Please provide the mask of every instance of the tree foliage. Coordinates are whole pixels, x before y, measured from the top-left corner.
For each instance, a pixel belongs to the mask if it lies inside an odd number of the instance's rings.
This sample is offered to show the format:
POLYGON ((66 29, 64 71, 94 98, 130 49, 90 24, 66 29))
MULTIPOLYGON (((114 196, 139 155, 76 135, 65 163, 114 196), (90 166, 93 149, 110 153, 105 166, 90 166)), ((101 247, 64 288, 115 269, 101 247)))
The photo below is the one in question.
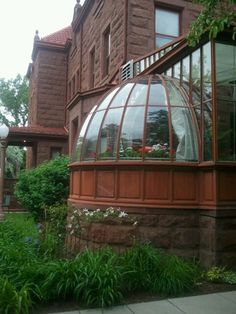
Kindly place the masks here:
POLYGON ((26 78, 18 74, 15 79, 11 79, 7 80, 3 78, 0 79, 0 122, 5 124, 8 126, 26 126, 28 119, 28 82, 26 78))
POLYGON ((26 209, 32 212, 36 218, 40 218, 43 216, 45 207, 50 206, 57 204, 61 204, 65 202, 68 196, 69 188, 69 170, 68 168, 69 158, 65 156, 60 156, 53 160, 47 161, 43 163, 37 167, 32 169, 24 170, 20 173, 15 189, 15 194, 18 200, 22 205, 26 209))
POLYGON ((209 33, 209 38, 212 39, 216 38, 218 34, 228 28, 232 27, 233 33, 233 40, 235 40, 236 32, 236 0, 193 0, 193 2, 199 4, 203 6, 203 8, 200 14, 196 20, 191 24, 190 31, 188 35, 188 42, 190 46, 195 46, 200 40, 203 35, 207 32, 209 33))

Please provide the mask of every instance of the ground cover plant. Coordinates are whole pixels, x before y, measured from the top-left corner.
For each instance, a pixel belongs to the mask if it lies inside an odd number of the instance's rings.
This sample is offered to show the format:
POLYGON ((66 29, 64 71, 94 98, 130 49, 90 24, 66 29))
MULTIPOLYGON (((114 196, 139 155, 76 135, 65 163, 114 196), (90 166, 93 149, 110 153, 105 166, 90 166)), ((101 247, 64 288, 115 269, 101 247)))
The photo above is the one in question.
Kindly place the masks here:
MULTIPOLYGON (((40 304, 48 304, 56 300, 74 300, 85 307, 103 307, 120 304, 126 295, 139 292, 148 292, 165 296, 175 296, 182 295, 195 289, 200 279, 200 274, 204 274, 204 280, 215 277, 216 270, 212 269, 214 276, 201 271, 197 264, 166 253, 147 244, 137 244, 122 253, 115 253, 112 249, 107 247, 91 251, 84 251, 71 258, 58 254, 58 241, 48 241, 50 232, 52 237, 56 237, 57 233, 63 234, 62 224, 56 225, 54 216, 56 207, 52 207, 49 216, 48 227, 51 222, 55 226, 43 230, 43 226, 38 226, 30 214, 8 214, 6 220, 0 224, 0 313, 23 314, 30 313, 31 309, 40 304)), ((231 272, 224 276, 220 276, 220 282, 226 278, 234 279, 235 273, 231 272)), ((62 217, 64 209, 60 209, 62 217)))

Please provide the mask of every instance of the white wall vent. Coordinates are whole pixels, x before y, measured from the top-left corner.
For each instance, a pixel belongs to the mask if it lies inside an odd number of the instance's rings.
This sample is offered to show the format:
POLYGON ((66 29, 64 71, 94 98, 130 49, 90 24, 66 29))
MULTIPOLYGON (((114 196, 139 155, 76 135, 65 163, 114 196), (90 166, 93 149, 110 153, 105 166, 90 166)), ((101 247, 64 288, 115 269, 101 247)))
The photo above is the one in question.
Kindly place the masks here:
POLYGON ((121 76, 121 81, 124 81, 128 79, 133 78, 133 60, 130 60, 130 61, 126 63, 126 64, 121 67, 121 71, 120 78, 121 76))

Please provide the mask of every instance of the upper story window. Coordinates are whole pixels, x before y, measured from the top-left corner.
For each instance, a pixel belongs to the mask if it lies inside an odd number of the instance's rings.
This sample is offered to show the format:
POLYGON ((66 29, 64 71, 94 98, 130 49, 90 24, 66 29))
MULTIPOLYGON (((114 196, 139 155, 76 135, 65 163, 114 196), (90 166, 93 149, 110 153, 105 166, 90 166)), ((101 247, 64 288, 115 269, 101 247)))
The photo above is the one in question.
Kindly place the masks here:
POLYGON ((104 46, 103 55, 103 76, 104 76, 108 75, 109 71, 110 58, 111 44, 111 40, 110 27, 108 27, 104 33, 103 36, 103 48, 104 46))
POLYGON ((93 88, 94 87, 95 79, 95 48, 94 48, 90 51, 89 58, 89 66, 90 78, 89 82, 90 84, 90 88, 93 88))
POLYGON ((159 48, 164 45, 168 43, 179 36, 180 34, 180 12, 171 10, 157 7, 155 11, 155 34, 156 48, 159 48))

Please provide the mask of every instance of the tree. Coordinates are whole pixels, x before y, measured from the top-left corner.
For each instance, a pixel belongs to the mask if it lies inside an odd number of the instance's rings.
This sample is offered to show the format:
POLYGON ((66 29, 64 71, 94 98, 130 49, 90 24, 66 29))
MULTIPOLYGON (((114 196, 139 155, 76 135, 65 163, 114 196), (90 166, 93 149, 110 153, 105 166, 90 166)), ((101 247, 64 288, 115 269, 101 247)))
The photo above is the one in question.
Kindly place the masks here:
POLYGON ((195 46, 200 40, 203 35, 207 32, 209 33, 209 38, 212 39, 216 38, 218 34, 228 28, 232 27, 232 37, 235 41, 236 31, 236 10, 235 3, 236 5, 236 0, 194 0, 192 1, 203 6, 203 8, 200 14, 196 20, 192 24, 187 38, 189 46, 195 46))
MULTIPOLYGON (((8 80, 1 78, 0 81, 0 122, 8 126, 26 126, 28 119, 28 83, 26 78, 18 74, 15 79, 8 80)), ((14 146, 10 146, 7 148, 6 159, 6 167, 5 169, 7 178, 16 178, 18 174, 20 169, 23 167, 25 154, 23 147, 14 146)))
POLYGON ((26 126, 28 119, 28 83, 26 78, 18 74, 15 79, 6 80, 2 78, 0 80, 0 122, 5 124, 8 126, 26 126))

